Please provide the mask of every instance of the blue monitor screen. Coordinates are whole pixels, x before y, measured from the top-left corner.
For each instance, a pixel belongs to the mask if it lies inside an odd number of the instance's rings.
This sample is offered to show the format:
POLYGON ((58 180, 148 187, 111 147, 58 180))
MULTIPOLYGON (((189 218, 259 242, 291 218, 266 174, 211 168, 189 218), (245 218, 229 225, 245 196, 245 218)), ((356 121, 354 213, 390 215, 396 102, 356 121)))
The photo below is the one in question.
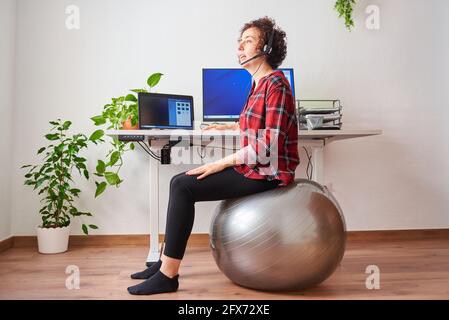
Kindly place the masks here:
MULTIPOLYGON (((251 77, 248 71, 244 69, 203 69, 203 121, 237 121, 243 108, 251 88, 251 77)), ((284 73, 285 77, 289 81, 293 96, 295 95, 294 86, 294 76, 293 69, 289 69, 281 68, 280 70, 284 73)))

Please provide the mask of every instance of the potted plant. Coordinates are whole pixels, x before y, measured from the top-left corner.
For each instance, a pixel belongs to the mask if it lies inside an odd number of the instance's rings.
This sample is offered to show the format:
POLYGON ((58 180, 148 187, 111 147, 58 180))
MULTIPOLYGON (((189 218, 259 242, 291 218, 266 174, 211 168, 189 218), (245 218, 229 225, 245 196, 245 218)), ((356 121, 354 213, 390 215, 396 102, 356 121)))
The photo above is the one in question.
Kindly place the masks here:
MULTIPOLYGON (((69 238, 71 218, 83 216, 92 216, 91 212, 82 212, 75 207, 74 202, 82 191, 74 186, 73 175, 73 169, 77 170, 79 174, 89 180, 89 173, 85 163, 86 159, 79 155, 81 151, 87 147, 90 142, 96 144, 100 141, 104 133, 100 130, 95 131, 89 138, 83 134, 68 135, 67 132, 71 125, 71 121, 63 121, 59 120, 48 122, 53 126, 50 131, 45 137, 49 142, 48 146, 41 147, 36 153, 43 158, 41 163, 36 165, 25 165, 21 168, 30 168, 25 175, 25 184, 33 187, 42 197, 43 206, 39 211, 42 218, 42 225, 38 226, 37 231, 39 253, 58 253, 67 251, 69 238)), ((83 234, 88 234, 88 229, 98 229, 96 225, 82 223, 83 234)))
MULTIPOLYGON (((158 84, 163 74, 161 73, 154 73, 147 78, 147 83, 150 88, 132 89, 130 94, 111 99, 111 103, 105 105, 101 114, 90 118, 96 126, 100 126, 107 125, 106 130, 110 129, 123 130, 138 129, 138 100, 136 95, 140 92, 150 92, 152 88, 158 84)), ((116 138, 111 138, 111 148, 107 154, 105 160, 98 160, 95 174, 102 182, 95 181, 96 186, 95 197, 97 197, 104 192, 107 186, 109 185, 118 187, 123 180, 119 177, 119 172, 123 164, 123 154, 135 148, 133 143, 124 142, 120 141, 116 138)))

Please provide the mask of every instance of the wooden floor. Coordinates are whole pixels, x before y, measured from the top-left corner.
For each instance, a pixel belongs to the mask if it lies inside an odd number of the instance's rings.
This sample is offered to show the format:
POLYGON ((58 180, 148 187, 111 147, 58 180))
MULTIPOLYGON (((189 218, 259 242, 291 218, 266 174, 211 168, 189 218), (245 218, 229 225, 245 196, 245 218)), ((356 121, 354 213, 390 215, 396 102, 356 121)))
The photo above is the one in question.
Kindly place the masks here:
POLYGON ((240 287, 226 278, 218 269, 207 246, 192 246, 188 248, 180 269, 180 287, 176 293, 163 294, 148 296, 130 296, 125 288, 140 282, 129 278, 130 274, 143 268, 148 246, 125 245, 121 246, 72 246, 68 252, 55 255, 43 255, 38 253, 34 247, 14 247, 0 253, 0 299, 197 299, 449 299, 449 239, 432 239, 434 240, 376 241, 349 241, 345 255, 340 266, 331 277, 317 287, 301 292, 277 293, 261 292, 240 287), (368 276, 365 272, 367 265, 377 265, 380 269, 380 290, 368 290, 365 285, 365 281, 368 276), (77 265, 80 271, 80 290, 67 290, 65 283, 68 276, 65 272, 67 265, 77 265))

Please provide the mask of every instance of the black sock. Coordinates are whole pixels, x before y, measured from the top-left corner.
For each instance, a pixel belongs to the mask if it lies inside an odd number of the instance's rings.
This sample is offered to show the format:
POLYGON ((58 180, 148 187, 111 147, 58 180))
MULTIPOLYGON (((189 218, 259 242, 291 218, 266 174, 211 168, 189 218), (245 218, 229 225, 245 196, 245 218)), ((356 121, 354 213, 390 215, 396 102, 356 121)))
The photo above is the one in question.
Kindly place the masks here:
POLYGON ((128 287, 128 293, 135 295, 147 295, 160 293, 173 292, 177 291, 179 284, 178 280, 179 274, 172 278, 168 277, 159 270, 151 277, 145 281, 139 284, 134 286, 128 287))
POLYGON ((131 277, 133 279, 147 279, 149 278, 157 272, 160 268, 162 264, 162 261, 159 259, 157 262, 150 267, 149 266, 146 270, 132 274, 131 277))

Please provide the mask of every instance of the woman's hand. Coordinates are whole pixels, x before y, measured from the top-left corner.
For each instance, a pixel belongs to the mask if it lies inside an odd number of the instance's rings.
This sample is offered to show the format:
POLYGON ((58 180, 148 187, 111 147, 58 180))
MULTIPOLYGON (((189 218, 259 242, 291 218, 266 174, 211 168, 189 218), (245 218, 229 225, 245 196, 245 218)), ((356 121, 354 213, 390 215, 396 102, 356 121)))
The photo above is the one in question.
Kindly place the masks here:
POLYGON ((229 130, 227 129, 234 130, 236 129, 240 126, 236 123, 232 123, 234 124, 213 124, 209 125, 201 130, 208 130, 212 129, 219 130, 229 130))
POLYGON ((190 170, 185 173, 188 175, 195 175, 199 174, 201 175, 196 178, 199 180, 204 178, 211 174, 219 172, 225 169, 226 167, 227 166, 223 163, 217 162, 215 162, 211 163, 205 164, 197 168, 190 170))

